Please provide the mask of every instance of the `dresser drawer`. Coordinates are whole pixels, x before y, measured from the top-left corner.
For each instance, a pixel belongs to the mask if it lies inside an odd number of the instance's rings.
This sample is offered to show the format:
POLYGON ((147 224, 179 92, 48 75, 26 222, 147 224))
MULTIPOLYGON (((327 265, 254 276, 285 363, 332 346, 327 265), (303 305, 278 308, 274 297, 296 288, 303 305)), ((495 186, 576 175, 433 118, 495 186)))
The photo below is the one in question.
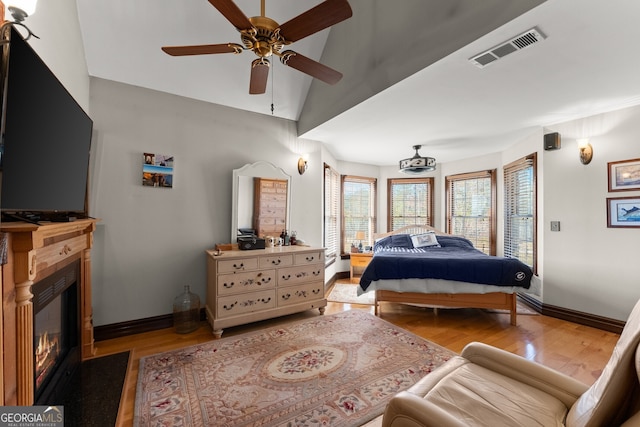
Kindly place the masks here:
POLYGON ((265 268, 271 268, 289 266, 293 265, 293 259, 292 255, 288 254, 289 255, 276 255, 260 257, 259 262, 260 269, 265 268))
POLYGON ((260 311, 276 307, 275 289, 221 297, 217 298, 217 314, 216 318, 222 318, 234 316, 242 314, 260 311))
POLYGON ((258 267, 258 257, 253 257, 251 258, 245 258, 230 260, 221 260, 217 261, 217 270, 218 274, 224 273, 241 272, 247 270, 256 270, 258 267))
POLYGON ((320 263, 325 260, 321 257, 321 252, 308 252, 310 253, 299 254, 295 254, 294 263, 296 265, 304 265, 320 263))
POLYGON ((282 268, 277 271, 277 286, 287 286, 319 280, 323 278, 324 266, 323 264, 317 264, 313 265, 309 265, 297 266, 282 268))
POLYGON ((252 271, 239 273, 234 273, 219 275, 217 281, 217 289, 218 295, 227 295, 275 288, 276 282, 276 277, 275 270, 252 271))
POLYGON ((300 303, 303 302, 317 300, 323 298, 323 290, 324 286, 322 282, 317 282, 282 288, 278 288, 278 306, 282 306, 300 303))

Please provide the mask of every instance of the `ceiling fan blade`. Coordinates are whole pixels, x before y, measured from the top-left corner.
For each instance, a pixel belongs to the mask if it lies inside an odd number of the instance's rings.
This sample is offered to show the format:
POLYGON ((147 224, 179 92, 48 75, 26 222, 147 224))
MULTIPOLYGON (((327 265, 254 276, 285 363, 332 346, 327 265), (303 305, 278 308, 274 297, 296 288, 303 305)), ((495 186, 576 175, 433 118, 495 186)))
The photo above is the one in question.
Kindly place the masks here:
POLYGON ((209 0, 209 1, 237 30, 245 30, 254 27, 246 16, 236 4, 231 0, 209 0))
POLYGON ((349 18, 352 16, 352 10, 347 0, 327 0, 313 8, 282 24, 279 28, 280 35, 288 42, 294 42, 304 38, 349 18))
POLYGON ((296 52, 288 50, 281 54, 281 62, 286 65, 307 74, 328 84, 333 85, 340 81, 342 77, 342 73, 296 52))
POLYGON ((241 45, 234 43, 228 43, 226 44, 193 45, 191 46, 165 46, 161 48, 165 53, 174 56, 198 55, 207 54, 234 53, 238 54, 242 52, 243 48, 241 45))
POLYGON ((265 94, 268 78, 270 65, 269 61, 263 58, 258 58, 253 61, 251 65, 251 73, 249 93, 252 94, 265 94))

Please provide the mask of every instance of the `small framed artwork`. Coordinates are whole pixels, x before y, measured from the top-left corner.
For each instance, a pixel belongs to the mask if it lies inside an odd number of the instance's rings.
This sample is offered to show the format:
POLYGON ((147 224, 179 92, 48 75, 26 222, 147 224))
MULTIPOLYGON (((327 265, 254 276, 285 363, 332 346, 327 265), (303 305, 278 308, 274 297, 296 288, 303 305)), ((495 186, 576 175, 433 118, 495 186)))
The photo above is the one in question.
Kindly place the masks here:
POLYGON ((640 196, 638 197, 607 198, 607 227, 612 228, 618 227, 635 228, 640 228, 640 196))
POLYGON ((174 161, 173 156, 149 153, 144 153, 143 156, 142 181, 143 186, 172 188, 173 184, 173 173, 174 161))
POLYGON ((625 191, 640 190, 640 159, 632 159, 623 161, 609 162, 608 165, 608 177, 609 191, 625 191))

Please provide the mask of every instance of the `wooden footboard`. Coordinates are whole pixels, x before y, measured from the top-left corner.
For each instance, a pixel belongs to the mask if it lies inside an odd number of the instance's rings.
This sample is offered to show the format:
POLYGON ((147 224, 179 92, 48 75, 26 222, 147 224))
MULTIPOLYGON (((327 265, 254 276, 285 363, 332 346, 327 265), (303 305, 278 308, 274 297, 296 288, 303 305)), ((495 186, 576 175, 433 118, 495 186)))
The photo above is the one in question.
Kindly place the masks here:
POLYGON ((510 311, 510 323, 515 326, 517 324, 516 301, 516 293, 504 293, 498 292, 482 294, 429 294, 405 292, 398 292, 383 290, 376 290, 375 313, 377 316, 379 312, 379 302, 383 301, 390 302, 414 304, 420 304, 437 307, 466 308, 504 309, 510 311))

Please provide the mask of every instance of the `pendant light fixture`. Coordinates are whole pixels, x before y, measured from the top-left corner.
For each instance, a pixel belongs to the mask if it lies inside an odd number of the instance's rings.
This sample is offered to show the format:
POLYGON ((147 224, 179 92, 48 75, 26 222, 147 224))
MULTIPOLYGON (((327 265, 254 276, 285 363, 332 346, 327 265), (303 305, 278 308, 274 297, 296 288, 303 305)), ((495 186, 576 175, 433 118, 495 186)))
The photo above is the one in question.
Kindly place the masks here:
POLYGON ((436 159, 431 157, 422 157, 418 152, 422 145, 416 145, 412 148, 416 150, 415 155, 410 158, 399 161, 400 172, 408 174, 418 174, 430 171, 434 171, 436 168, 436 159))

